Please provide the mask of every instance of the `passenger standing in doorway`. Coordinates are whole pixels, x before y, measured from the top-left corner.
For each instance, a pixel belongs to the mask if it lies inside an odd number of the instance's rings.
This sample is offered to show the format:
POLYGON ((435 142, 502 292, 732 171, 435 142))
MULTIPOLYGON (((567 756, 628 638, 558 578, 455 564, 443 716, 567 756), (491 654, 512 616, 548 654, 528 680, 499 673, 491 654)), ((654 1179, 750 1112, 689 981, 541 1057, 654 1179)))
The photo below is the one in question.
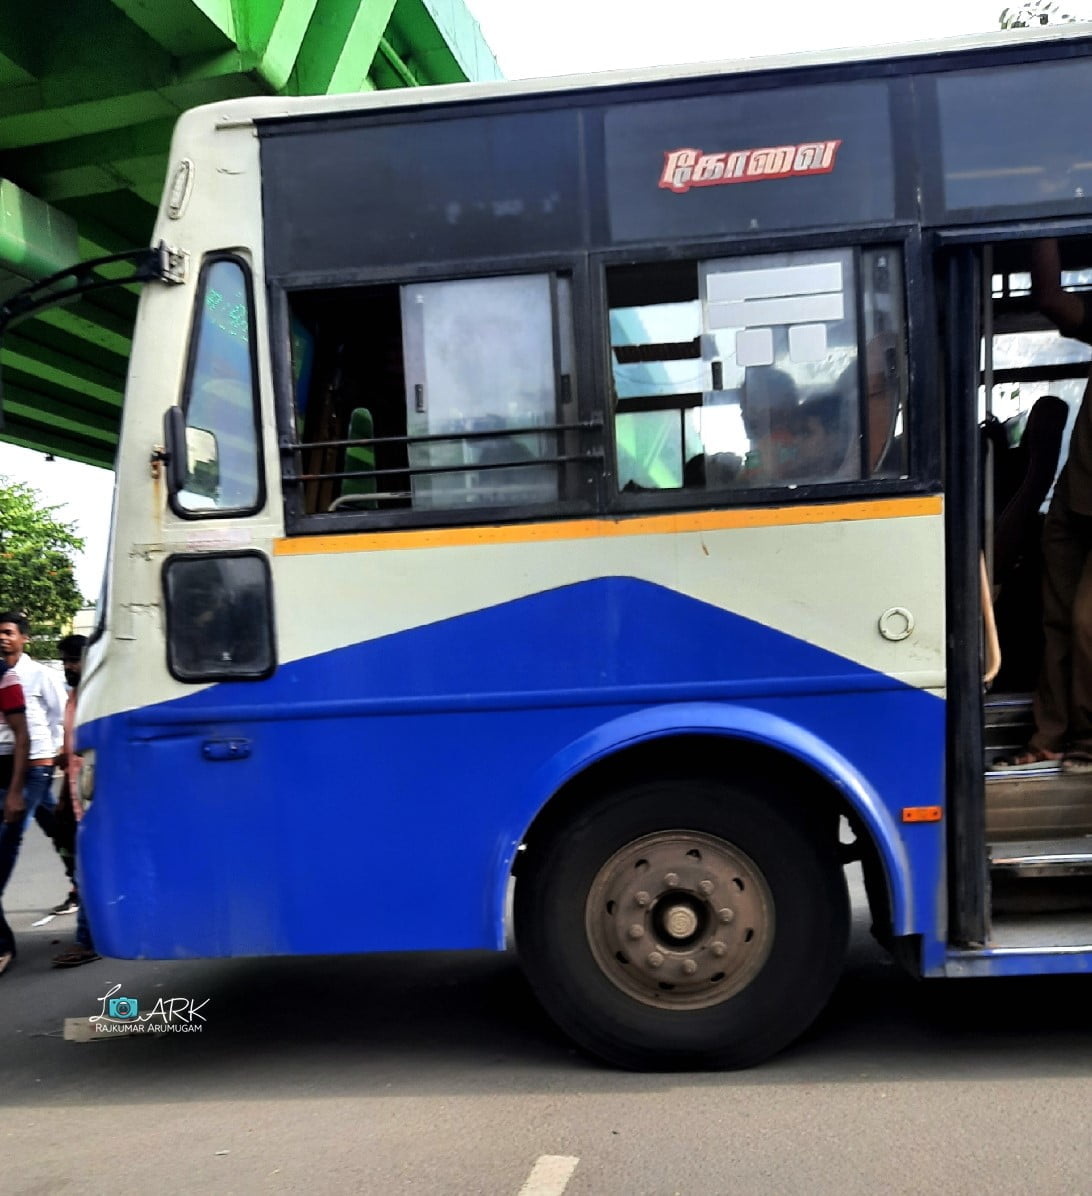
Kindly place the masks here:
MULTIPOLYGON (((1025 750, 996 762, 1000 766, 1027 766, 1061 759, 1062 771, 1077 773, 1092 772, 1092 406, 1090 377, 1074 424, 1067 461, 1057 481, 1044 528, 1042 548, 1043 556, 1044 655, 1034 705, 1035 730, 1025 750)), ((1092 344, 1092 298, 1063 289, 1058 242, 1050 238, 1033 244, 1031 265, 1032 295, 1040 311, 1065 335, 1092 344)))

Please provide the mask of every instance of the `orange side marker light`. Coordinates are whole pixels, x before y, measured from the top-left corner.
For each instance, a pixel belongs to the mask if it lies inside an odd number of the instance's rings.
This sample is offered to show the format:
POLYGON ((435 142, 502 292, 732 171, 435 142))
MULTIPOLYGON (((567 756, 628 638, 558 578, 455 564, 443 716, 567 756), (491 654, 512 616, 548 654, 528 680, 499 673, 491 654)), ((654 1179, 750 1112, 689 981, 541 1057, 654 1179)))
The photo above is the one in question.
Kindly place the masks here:
POLYGON ((942 806, 921 806, 919 807, 904 807, 901 812, 901 819, 903 823, 938 822, 942 820, 942 806))

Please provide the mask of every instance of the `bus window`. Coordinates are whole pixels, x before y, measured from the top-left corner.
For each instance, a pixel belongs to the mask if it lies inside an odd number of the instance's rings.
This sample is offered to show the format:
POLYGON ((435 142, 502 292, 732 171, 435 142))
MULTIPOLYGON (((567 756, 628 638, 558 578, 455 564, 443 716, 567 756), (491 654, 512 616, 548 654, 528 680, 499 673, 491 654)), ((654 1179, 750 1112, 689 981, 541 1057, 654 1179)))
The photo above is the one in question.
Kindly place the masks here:
POLYGON ((897 251, 842 249, 621 267, 608 271, 618 479, 622 492, 686 487, 717 491, 851 481, 905 474, 905 342, 901 271, 897 251))
POLYGON ((537 274, 452 280, 321 292, 299 292, 292 296, 293 372, 302 377, 301 345, 311 353, 306 394, 297 384, 295 394, 305 513, 410 510, 422 512, 553 505, 578 488, 575 400, 570 382, 573 370, 570 284, 568 278, 537 274))
POLYGON ((261 503, 260 459, 252 361, 252 325, 247 276, 240 262, 220 257, 207 264, 203 274, 183 405, 186 428, 187 464, 185 486, 172 499, 180 513, 195 517, 203 514, 252 510, 261 503))

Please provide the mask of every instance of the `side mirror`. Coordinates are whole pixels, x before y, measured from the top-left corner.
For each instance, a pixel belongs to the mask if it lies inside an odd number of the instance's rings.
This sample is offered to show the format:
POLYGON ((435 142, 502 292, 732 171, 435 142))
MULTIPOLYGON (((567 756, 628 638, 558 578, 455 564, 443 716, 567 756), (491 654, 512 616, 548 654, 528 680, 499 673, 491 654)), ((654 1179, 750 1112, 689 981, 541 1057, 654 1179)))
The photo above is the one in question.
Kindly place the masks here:
POLYGON ((175 405, 168 409, 164 417, 164 443, 166 454, 166 476, 169 496, 173 498, 185 487, 188 462, 187 458, 185 418, 181 407, 175 405))
POLYGON ((167 481, 169 494, 183 510, 204 509, 215 505, 220 481, 217 438, 212 431, 197 427, 187 427, 182 409, 176 405, 166 411, 164 422, 164 440, 167 456, 167 481))

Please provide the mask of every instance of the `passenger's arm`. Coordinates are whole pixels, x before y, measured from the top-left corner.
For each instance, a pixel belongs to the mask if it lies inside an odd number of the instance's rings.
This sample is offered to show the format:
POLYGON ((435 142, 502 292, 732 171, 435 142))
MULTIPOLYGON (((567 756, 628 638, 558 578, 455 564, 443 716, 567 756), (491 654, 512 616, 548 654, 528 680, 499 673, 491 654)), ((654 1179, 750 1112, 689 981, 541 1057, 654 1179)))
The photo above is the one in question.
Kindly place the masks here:
POLYGON ((1031 259, 1032 296, 1040 312, 1054 323, 1062 335, 1092 343, 1092 325, 1083 296, 1065 291, 1061 284, 1061 265, 1057 239, 1050 238, 1037 241, 1032 246, 1031 259))
POLYGON ((29 754, 29 736, 25 712, 7 712, 4 716, 13 734, 13 746, 12 773, 5 796, 3 810, 3 822, 8 823, 18 822, 24 816, 26 809, 24 786, 29 754))

